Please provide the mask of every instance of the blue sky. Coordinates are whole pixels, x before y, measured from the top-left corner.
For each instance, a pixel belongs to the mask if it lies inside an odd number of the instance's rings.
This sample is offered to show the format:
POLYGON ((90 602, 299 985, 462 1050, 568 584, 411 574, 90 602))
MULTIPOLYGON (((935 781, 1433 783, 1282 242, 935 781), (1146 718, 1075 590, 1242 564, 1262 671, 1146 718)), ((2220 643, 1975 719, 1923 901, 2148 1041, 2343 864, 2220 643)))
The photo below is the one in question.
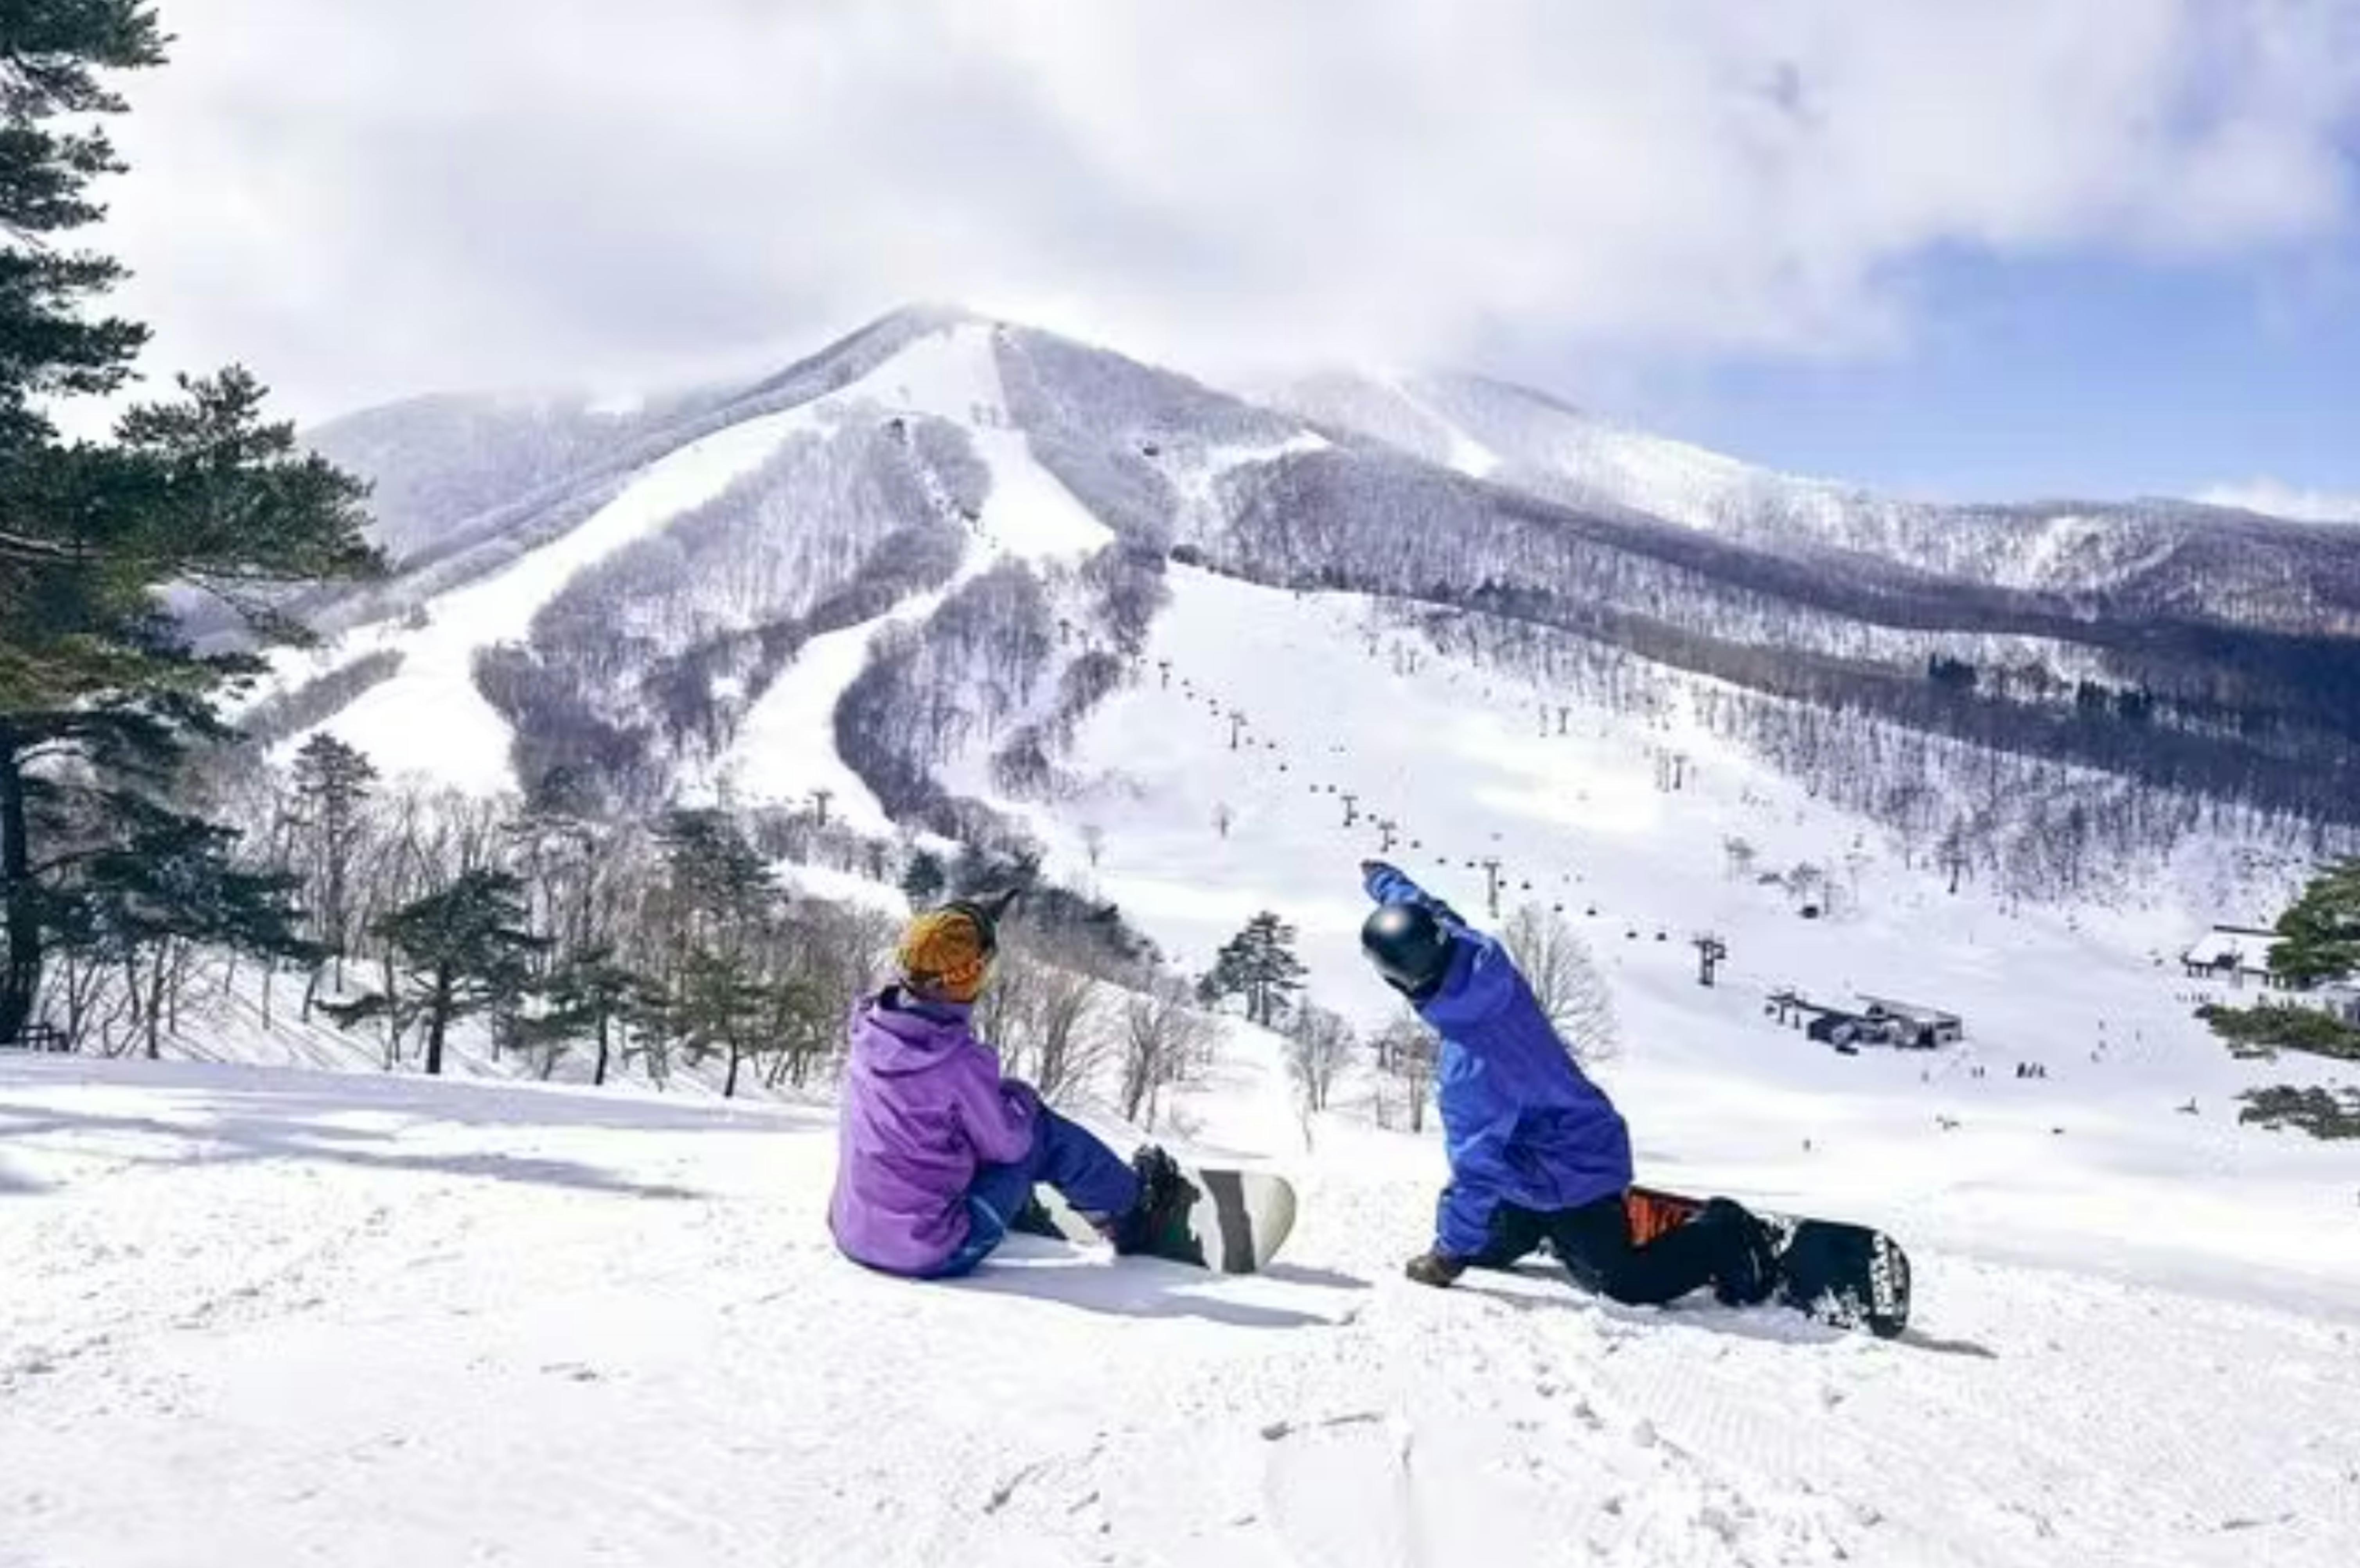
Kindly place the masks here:
POLYGON ((1742 356, 1631 365, 1594 381, 1581 363, 1509 354, 1514 373, 1560 382, 1572 397, 1633 422, 1788 471, 1834 475, 1916 494, 1962 498, 2185 495, 2267 476, 2300 487, 2360 495, 2360 248, 2250 264, 2171 264, 2109 256, 2031 260, 1957 252, 1903 269, 1912 313, 1902 342, 1890 350, 1832 358, 1742 356))

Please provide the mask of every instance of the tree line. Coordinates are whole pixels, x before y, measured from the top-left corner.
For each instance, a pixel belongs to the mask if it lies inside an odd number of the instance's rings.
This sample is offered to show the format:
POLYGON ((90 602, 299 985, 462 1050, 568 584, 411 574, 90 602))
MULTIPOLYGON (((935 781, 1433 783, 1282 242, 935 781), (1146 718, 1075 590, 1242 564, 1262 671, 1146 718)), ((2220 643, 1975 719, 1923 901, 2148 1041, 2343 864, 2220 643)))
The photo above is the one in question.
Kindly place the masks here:
POLYGON ((113 79, 162 63, 167 40, 144 0, 25 0, 10 8, 0 60, 0 1040, 23 1037, 58 981, 58 953, 107 942, 149 955, 123 983, 150 1011, 169 979, 172 944, 215 941, 267 947, 285 942, 283 890, 237 863, 238 834, 209 819, 184 786, 192 754, 231 738, 217 702, 260 668, 256 648, 305 636, 284 604, 300 584, 374 574, 384 563, 363 536, 365 488, 297 443, 291 427, 267 419, 262 384, 242 366, 179 380, 176 396, 130 406, 103 440, 68 440, 54 422, 61 408, 123 390, 148 336, 144 327, 104 310, 123 268, 70 238, 102 216, 93 182, 120 169, 104 125, 125 107, 113 79), (201 651, 173 611, 205 605, 230 637, 201 651))

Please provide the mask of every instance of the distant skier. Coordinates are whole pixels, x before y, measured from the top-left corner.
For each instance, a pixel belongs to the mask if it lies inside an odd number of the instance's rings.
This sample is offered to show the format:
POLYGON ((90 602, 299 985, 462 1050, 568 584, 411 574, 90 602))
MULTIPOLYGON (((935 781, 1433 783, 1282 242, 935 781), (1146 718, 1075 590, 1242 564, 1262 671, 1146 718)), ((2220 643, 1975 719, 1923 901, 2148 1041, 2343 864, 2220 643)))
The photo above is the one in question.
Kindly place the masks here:
POLYGON ((1039 1182, 1055 1189, 1121 1252, 1153 1252, 1168 1244, 1198 1194, 1168 1155, 1150 1144, 1128 1164, 1092 1134, 1047 1108, 1031 1085, 1001 1076, 998 1056, 971 1031, 971 1006, 990 976, 1005 899, 956 902, 912 920, 898 945, 899 981, 855 1008, 841 1104, 838 1170, 830 1206, 830 1229, 845 1255, 878 1271, 937 1279, 970 1273, 1020 1222, 1039 1182))
POLYGON ((1436 1080, 1452 1179, 1439 1198, 1435 1245, 1405 1266, 1410 1279, 1448 1287, 1469 1267, 1507 1269, 1546 1240, 1579 1286, 1627 1303, 1665 1303, 1709 1284, 1728 1305, 1765 1301, 1777 1286, 1775 1256, 1768 1228, 1736 1203, 1716 1197, 1694 1218, 1642 1247, 1633 1241, 1623 1199, 1633 1171, 1627 1125, 1601 1090, 1581 1073, 1504 947, 1382 861, 1361 865, 1367 892, 1380 905, 1362 928, 1363 951, 1386 982, 1405 996, 1442 1040, 1436 1080))

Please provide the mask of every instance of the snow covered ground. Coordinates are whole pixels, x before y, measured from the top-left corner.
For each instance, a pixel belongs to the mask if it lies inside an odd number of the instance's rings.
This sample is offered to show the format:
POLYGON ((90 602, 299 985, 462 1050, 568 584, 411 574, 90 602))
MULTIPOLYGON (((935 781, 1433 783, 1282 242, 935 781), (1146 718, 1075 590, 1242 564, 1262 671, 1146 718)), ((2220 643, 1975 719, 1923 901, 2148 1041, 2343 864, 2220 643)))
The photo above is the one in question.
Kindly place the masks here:
MULTIPOLYGON (((769 1564, 1471 1563, 2348 1563, 2360 1531, 2360 1260, 2349 1213, 2316 1215, 2308 1274, 2259 1266, 2200 1226, 2162 1226, 2148 1249, 2115 1255, 2116 1212, 2162 1202, 2140 1172, 2095 1162, 2058 1186, 2056 1229, 2075 1229, 2099 1258, 2032 1264, 1965 1177, 1938 1175, 1896 1141, 1876 1157, 1893 1175, 1961 1201, 1951 1224, 1914 1232, 1918 1323, 1896 1343, 1838 1334, 1776 1312, 1625 1309, 1577 1296, 1539 1266, 1435 1293, 1399 1277, 1400 1259, 1425 1241, 1439 1147, 1338 1115, 1317 1123, 1306 1154, 1267 1040, 1243 1031, 1188 1110, 1205 1143, 1266 1151, 1303 1186, 1304 1220, 1280 1267, 1242 1281, 1023 1240, 965 1284, 909 1284, 865 1273, 833 1254, 823 1220, 835 1143, 825 1109, 496 1084, 187 1065, 0 1060, 0 1563, 14 1568, 126 1568, 207 1563, 769 1564)), ((1801 1094, 1693 1103, 1676 1125, 1684 1145, 1788 1149, 1828 1116, 1801 1094)), ((1786 1157, 1779 1195, 1830 1186, 1809 1160, 1786 1157)), ((2245 1215, 2267 1225, 2272 1192, 2251 1188, 2245 1215)))

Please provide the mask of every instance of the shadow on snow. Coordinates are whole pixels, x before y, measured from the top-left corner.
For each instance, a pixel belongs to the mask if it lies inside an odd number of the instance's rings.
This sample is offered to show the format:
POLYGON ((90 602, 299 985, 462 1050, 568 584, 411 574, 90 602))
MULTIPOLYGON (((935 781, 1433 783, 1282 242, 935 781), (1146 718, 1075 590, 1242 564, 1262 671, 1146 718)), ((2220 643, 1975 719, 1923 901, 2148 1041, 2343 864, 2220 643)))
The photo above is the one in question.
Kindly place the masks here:
MULTIPOLYGON (((1298 1309, 1250 1302, 1218 1293, 1224 1278, 1189 1266, 1143 1257, 1115 1259, 1035 1238, 1012 1237, 974 1275, 941 1283, 952 1289, 980 1294, 1029 1297, 1095 1313, 1128 1318, 1191 1318, 1240 1328, 1271 1329, 1338 1326, 1341 1320, 1298 1309)), ((1367 1289, 1365 1281, 1324 1270, 1272 1269, 1265 1277, 1296 1288, 1367 1289)))
MULTIPOLYGON (((428 1172, 659 1199, 690 1199, 705 1195, 688 1187, 638 1181, 600 1167, 568 1160, 494 1152, 452 1153, 396 1153, 366 1147, 393 1142, 397 1133, 300 1120, 285 1100, 268 1096, 234 1096, 219 1103, 202 1096, 191 1105, 200 1115, 184 1121, 0 1104, 0 1139, 27 1138, 55 1133, 136 1136, 178 1146, 169 1153, 109 1152, 136 1165, 202 1166, 271 1160, 314 1161, 373 1171, 428 1172), (257 1101, 289 1114, 260 1117, 242 1113, 254 1109, 257 1101)), ((0 1171, 0 1192, 37 1189, 0 1171)), ((347 1102, 321 1102, 347 1116, 356 1108, 347 1102)))

